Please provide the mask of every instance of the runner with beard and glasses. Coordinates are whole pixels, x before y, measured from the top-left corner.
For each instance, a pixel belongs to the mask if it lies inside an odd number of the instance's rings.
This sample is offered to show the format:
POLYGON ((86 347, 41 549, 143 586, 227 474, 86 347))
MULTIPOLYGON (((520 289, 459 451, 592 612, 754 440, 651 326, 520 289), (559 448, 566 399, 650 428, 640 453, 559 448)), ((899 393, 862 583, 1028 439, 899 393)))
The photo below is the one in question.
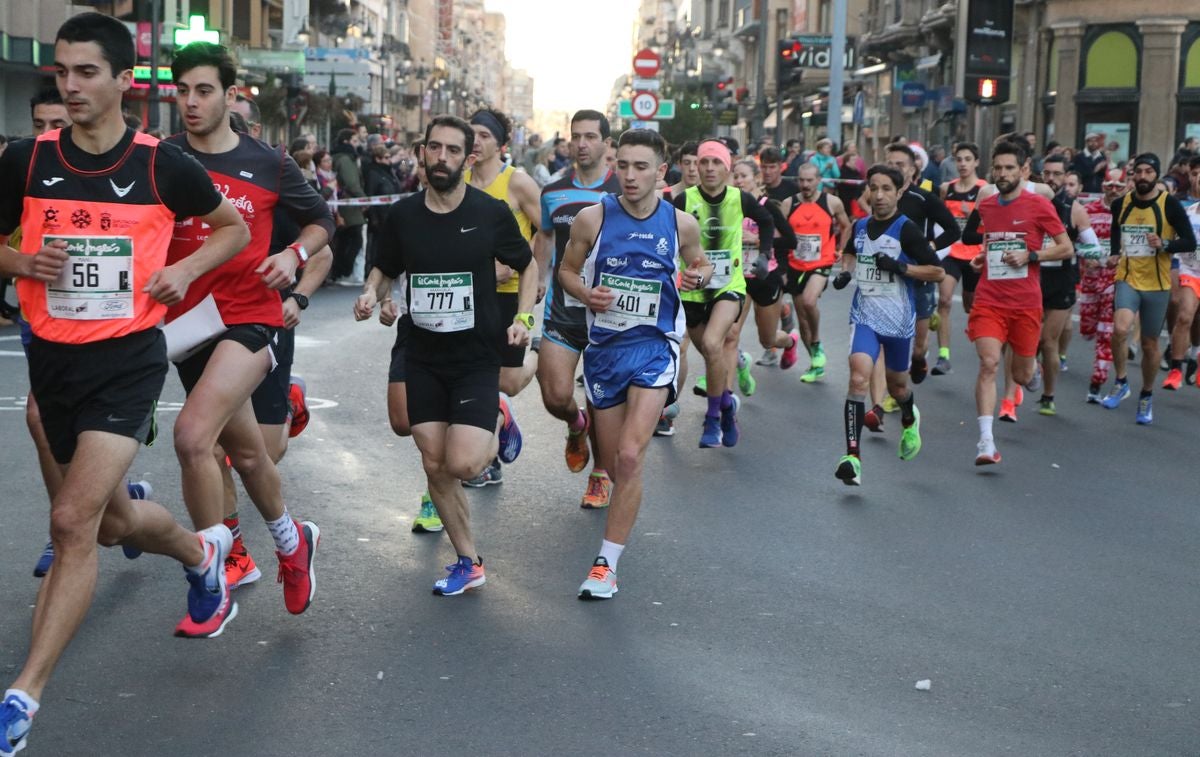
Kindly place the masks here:
POLYGON ((531 251, 508 204, 466 184, 462 176, 473 161, 474 131, 465 120, 442 114, 428 124, 423 157, 428 188, 395 203, 388 212, 378 258, 353 309, 357 320, 369 319, 379 301, 389 299, 393 280, 407 276, 406 302, 411 325, 405 346, 405 381, 408 421, 421 455, 431 497, 458 557, 432 589, 435 595, 454 596, 487 582, 471 529, 468 502, 459 481, 475 478, 498 453, 503 462, 511 463, 522 448, 520 434, 499 394, 502 344, 516 346, 529 342, 528 314, 534 305, 539 279, 531 251), (519 272, 518 317, 504 321, 496 288, 496 261, 519 272))

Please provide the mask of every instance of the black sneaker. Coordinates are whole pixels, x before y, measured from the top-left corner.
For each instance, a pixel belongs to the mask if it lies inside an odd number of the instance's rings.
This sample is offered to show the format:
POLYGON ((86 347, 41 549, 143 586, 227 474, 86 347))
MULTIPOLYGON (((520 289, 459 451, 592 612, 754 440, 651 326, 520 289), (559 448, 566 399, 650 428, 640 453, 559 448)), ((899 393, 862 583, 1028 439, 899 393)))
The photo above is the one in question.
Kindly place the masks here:
POLYGON ((461 481, 462 487, 477 488, 481 488, 490 485, 497 485, 503 483, 503 476, 500 463, 498 459, 494 459, 478 476, 473 479, 461 481))
POLYGON ((1189 358, 1186 360, 1185 375, 1185 383, 1189 385, 1195 385, 1196 381, 1197 365, 1197 360, 1194 358, 1189 358))

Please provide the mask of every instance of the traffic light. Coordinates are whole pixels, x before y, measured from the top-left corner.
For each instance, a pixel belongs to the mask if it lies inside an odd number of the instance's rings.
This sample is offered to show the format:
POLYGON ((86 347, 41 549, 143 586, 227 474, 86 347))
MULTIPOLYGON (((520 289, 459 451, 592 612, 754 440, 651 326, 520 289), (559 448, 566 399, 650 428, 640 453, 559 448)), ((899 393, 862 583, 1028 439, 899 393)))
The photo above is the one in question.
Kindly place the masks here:
POLYGON ((730 76, 715 83, 714 99, 714 107, 718 109, 734 104, 733 99, 735 93, 733 85, 734 77, 730 76))
POLYGON ((750 88, 742 86, 735 89, 734 98, 737 103, 740 104, 744 103, 748 97, 750 88))
POLYGON ((967 76, 965 82, 964 97, 966 101, 982 105, 991 105, 1005 103, 1010 99, 1010 79, 1006 77, 999 77, 967 76))
POLYGON ((799 83, 802 77, 801 56, 804 46, 800 41, 792 39, 783 39, 778 42, 777 69, 777 78, 781 88, 799 83))

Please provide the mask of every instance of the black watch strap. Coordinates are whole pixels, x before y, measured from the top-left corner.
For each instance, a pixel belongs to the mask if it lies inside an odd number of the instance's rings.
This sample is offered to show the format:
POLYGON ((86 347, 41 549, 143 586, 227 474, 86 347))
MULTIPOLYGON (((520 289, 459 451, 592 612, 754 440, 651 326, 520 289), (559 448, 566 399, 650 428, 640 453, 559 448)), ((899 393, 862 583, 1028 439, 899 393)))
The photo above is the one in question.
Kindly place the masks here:
POLYGON ((294 299, 301 310, 306 310, 309 304, 309 298, 302 294, 292 291, 286 297, 294 299))

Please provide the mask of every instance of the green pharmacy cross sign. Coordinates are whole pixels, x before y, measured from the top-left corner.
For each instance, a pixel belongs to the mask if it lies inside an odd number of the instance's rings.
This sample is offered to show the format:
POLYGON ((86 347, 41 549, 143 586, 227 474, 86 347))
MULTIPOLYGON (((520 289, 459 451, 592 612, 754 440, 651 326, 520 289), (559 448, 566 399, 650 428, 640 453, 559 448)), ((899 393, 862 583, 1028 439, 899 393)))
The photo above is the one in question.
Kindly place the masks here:
POLYGON ((192 15, 189 19, 189 26, 185 29, 175 29, 174 34, 174 42, 177 47, 182 47, 194 42, 200 41, 215 44, 220 44, 220 30, 210 30, 205 27, 205 18, 201 15, 192 15))

